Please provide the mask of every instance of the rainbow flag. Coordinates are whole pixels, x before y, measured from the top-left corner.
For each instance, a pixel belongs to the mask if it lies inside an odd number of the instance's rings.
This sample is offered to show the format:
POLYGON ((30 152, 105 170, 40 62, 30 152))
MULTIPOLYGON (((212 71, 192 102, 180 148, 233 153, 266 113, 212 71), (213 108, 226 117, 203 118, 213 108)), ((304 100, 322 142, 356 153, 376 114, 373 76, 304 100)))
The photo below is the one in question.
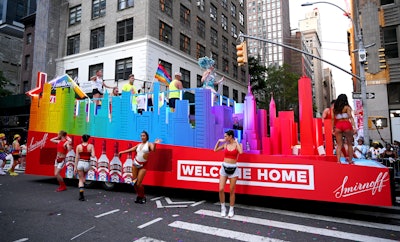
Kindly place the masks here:
POLYGON ((168 86, 171 81, 171 77, 170 76, 165 69, 161 64, 159 64, 156 72, 155 77, 158 81, 163 83, 168 86))

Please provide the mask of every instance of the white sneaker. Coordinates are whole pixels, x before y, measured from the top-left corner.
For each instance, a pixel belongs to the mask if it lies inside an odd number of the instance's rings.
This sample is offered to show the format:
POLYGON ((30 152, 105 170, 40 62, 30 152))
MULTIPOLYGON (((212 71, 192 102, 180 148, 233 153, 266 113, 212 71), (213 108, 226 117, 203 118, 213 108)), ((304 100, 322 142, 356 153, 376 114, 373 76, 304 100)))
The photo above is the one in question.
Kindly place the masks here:
POLYGON ((232 207, 230 207, 228 215, 229 219, 230 218, 234 216, 234 208, 232 207))
POLYGON ((225 206, 221 206, 221 216, 224 217, 226 216, 226 207, 225 206))
POLYGON ((0 171, 0 175, 6 175, 6 174, 1 168, 0 171))

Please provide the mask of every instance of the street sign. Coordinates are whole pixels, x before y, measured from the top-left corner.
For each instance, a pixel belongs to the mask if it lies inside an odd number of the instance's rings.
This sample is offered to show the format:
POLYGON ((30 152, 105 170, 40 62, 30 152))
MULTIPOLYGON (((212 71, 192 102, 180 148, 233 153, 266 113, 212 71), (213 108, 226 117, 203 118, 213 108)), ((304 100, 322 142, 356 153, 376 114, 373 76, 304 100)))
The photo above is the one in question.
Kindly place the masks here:
MULTIPOLYGON (((353 92, 352 94, 352 98, 355 99, 362 99, 361 94, 360 92, 353 92)), ((369 99, 375 99, 375 93, 366 93, 366 98, 369 99)))

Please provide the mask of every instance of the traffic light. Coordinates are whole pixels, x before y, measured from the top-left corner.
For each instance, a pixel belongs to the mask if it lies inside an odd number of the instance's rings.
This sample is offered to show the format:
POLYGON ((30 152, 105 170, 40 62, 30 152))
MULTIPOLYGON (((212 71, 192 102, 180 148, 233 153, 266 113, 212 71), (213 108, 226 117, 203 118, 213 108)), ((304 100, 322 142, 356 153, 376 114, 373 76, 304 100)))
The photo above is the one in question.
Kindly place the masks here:
POLYGON ((248 62, 247 55, 247 46, 246 41, 244 41, 238 45, 236 45, 237 55, 237 60, 238 66, 242 66, 248 62))
POLYGON ((380 48, 378 49, 379 65, 380 69, 385 69, 387 68, 385 54, 385 50, 384 48, 380 48))

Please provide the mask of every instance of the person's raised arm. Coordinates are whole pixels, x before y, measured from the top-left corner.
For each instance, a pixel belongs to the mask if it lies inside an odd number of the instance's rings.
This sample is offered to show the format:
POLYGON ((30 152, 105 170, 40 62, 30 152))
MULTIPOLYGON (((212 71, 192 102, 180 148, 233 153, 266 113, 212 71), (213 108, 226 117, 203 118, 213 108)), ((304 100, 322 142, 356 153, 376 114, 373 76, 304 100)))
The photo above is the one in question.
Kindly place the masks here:
POLYGON ((50 141, 54 143, 59 143, 60 142, 60 138, 61 137, 57 136, 50 139, 50 141))
POLYGON ((218 151, 223 149, 225 145, 224 144, 222 145, 219 144, 225 141, 225 139, 219 139, 216 143, 214 149, 214 151, 218 151))
POLYGON ((136 150, 138 146, 138 144, 133 147, 129 149, 122 151, 121 150, 118 154, 120 158, 122 154, 130 152, 136 151, 136 150))
POLYGON ((158 144, 162 142, 162 140, 157 138, 158 139, 155 139, 154 143, 150 143, 150 148, 149 146, 150 150, 151 151, 155 151, 156 149, 156 144, 158 144))

